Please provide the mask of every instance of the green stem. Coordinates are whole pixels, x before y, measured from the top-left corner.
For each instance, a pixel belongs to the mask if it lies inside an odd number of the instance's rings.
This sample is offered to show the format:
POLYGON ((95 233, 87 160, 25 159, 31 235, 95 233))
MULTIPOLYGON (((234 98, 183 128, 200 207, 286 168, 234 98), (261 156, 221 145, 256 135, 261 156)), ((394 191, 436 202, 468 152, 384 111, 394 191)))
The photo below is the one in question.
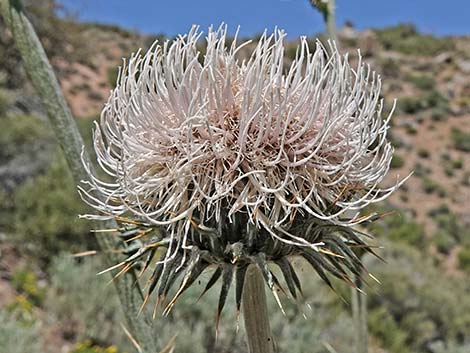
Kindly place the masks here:
POLYGON ((328 37, 333 40, 337 43, 336 28, 335 9, 335 0, 310 0, 311 5, 317 9, 321 13, 326 24, 328 37))
POLYGON ((325 20, 327 27, 327 31, 329 38, 333 40, 337 43, 338 43, 337 39, 336 30, 335 4, 335 0, 328 0, 327 6, 327 10, 325 14, 325 20))
POLYGON ((265 290, 265 283, 259 269, 254 265, 250 265, 247 272, 243 292, 243 313, 249 353, 274 353, 274 342, 270 327, 265 290))
MULTIPOLYGON (((368 338, 367 315, 367 308, 366 295, 361 293, 356 289, 352 288, 351 298, 352 304, 352 312, 355 330, 356 331, 355 338, 355 353, 368 353, 368 338)), ((359 289, 364 290, 362 282, 359 277, 355 276, 355 284, 359 289)))
MULTIPOLYGON (((32 25, 23 12, 20 0, 0 0, 0 12, 12 34, 17 47, 21 55, 25 69, 28 74, 35 89, 41 100, 56 136, 62 149, 74 179, 77 184, 84 180, 88 179, 88 175, 81 162, 81 155, 84 144, 75 122, 69 109, 49 61, 32 25)), ((139 285, 135 285, 135 274, 119 276, 114 282, 120 299, 130 332, 141 346, 143 352, 153 353, 157 351, 156 334, 152 328, 152 321, 149 313, 146 309, 138 318, 138 312, 143 300, 139 285)), ((111 251, 120 247, 120 242, 113 237, 98 237, 98 243, 103 252, 105 265, 110 266, 122 261, 122 256, 111 251)), ((116 228, 115 222, 108 222, 100 227, 116 228)), ((84 158, 86 162, 90 161, 88 154, 84 150, 84 158)))

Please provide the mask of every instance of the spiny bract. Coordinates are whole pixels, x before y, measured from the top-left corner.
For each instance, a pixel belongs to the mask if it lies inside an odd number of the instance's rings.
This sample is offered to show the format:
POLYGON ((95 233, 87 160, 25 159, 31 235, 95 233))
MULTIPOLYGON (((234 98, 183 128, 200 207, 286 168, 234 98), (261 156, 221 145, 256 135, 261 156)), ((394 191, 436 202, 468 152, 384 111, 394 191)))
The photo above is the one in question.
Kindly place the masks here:
POLYGON ((210 266, 217 268, 205 288, 210 288, 222 277, 219 311, 223 308, 229 288, 235 275, 237 309, 240 305, 246 271, 250 263, 259 267, 267 284, 277 298, 276 290, 281 285, 267 264, 274 263, 280 268, 292 297, 297 299, 301 284, 290 261, 293 256, 302 256, 330 286, 329 274, 351 283, 350 274, 360 275, 363 268, 357 249, 372 251, 365 241, 365 235, 351 226, 373 219, 374 215, 359 217, 359 211, 369 204, 382 200, 397 188, 399 183, 387 189, 377 187, 388 171, 393 149, 386 138, 390 116, 382 118, 381 81, 360 59, 355 69, 350 67, 347 56, 341 56, 333 42, 326 50, 318 40, 312 52, 305 37, 301 38, 295 59, 287 68, 284 59, 284 32, 277 29, 273 35, 262 35, 248 59, 240 61, 238 53, 254 46, 248 42, 238 45, 235 38, 229 46, 226 42, 227 27, 221 26, 218 30, 209 29, 203 55, 199 49, 201 33, 196 26, 186 35, 160 45, 156 42, 143 57, 138 51, 121 69, 116 88, 112 92, 94 132, 94 145, 99 165, 112 178, 110 182, 100 180, 90 172, 90 179, 79 186, 83 199, 101 213, 85 216, 92 219, 115 218, 121 223, 120 236, 126 241, 129 258, 109 270, 122 267, 121 274, 142 260, 144 270, 150 266, 156 252, 160 255, 150 280, 147 298, 158 287, 157 302, 163 302, 179 275, 184 275, 175 296, 167 305, 165 312, 169 311, 180 294, 195 282, 203 271, 210 266))

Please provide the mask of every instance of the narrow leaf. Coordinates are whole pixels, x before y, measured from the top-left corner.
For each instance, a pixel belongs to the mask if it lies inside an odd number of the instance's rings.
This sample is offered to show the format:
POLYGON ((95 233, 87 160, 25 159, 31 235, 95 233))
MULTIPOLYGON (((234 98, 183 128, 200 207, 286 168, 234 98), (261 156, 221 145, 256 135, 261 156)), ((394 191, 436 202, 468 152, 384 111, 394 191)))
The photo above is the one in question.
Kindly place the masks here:
POLYGON ((214 272, 213 274, 209 280, 205 288, 198 298, 197 301, 199 301, 202 297, 208 290, 212 288, 212 287, 217 281, 220 277, 222 273, 222 268, 219 266, 214 272))
POLYGON ((233 266, 231 265, 225 265, 223 270, 222 279, 222 284, 220 293, 219 298, 217 314, 216 319, 216 339, 218 335, 218 328, 219 324, 220 316, 224 307, 229 290, 232 282, 233 272, 233 266))

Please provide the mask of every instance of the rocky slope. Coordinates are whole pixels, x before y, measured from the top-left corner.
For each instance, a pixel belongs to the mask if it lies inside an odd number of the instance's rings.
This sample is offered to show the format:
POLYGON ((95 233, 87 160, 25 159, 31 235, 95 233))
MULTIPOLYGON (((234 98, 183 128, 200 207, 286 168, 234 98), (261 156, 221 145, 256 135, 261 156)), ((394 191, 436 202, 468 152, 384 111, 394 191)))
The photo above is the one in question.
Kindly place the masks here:
MULTIPOLYGON (((363 57, 383 78, 383 94, 388 112, 397 98, 391 137, 397 152, 387 184, 414 172, 405 185, 379 210, 385 212, 394 208, 402 212, 384 218, 373 230, 381 237, 391 239, 395 244, 386 242, 392 265, 374 267, 382 276, 381 296, 371 296, 370 313, 372 351, 377 352, 405 353, 404 347, 412 347, 409 352, 444 352, 436 348, 455 340, 466 349, 470 338, 463 333, 470 324, 470 317, 464 316, 466 287, 459 287, 470 268, 470 85, 470 37, 437 38, 420 34, 410 24, 396 27, 359 32, 351 27, 342 28, 339 35, 342 52, 349 53, 352 61, 357 61, 357 47, 361 50, 363 57), (450 287, 456 296, 449 296, 450 287), (411 300, 419 296, 419 303, 411 300), (442 286, 433 286, 438 280, 442 286)), ((101 282, 97 282, 96 298, 80 294, 80 290, 67 290, 84 285, 80 276, 96 272, 96 266, 83 271, 68 260, 50 267, 60 251, 72 252, 72 242, 80 238, 79 246, 90 246, 89 239, 83 240, 86 226, 76 221, 78 198, 62 163, 57 161, 55 140, 47 127, 40 105, 21 67, 21 62, 12 44, 11 36, 0 23, 0 122, 7 128, 0 130, 0 306, 21 312, 20 326, 32 317, 42 325, 30 335, 33 343, 40 332, 51 352, 109 352, 83 342, 83 351, 73 347, 79 338, 92 337, 102 346, 117 342, 115 328, 120 319, 112 315, 118 303, 106 312, 103 319, 112 335, 86 331, 87 323, 104 305, 100 300, 101 282), (64 266, 75 271, 73 276, 63 270, 64 266)), ((69 103, 86 139, 90 139, 90 119, 98 116, 116 79, 117 67, 132 51, 149 46, 157 36, 145 36, 115 27, 65 21, 52 17, 47 21, 35 21, 69 103)), ((333 340, 350 327, 347 310, 337 297, 321 294, 310 302, 329 319, 318 329, 333 340)), ((305 324, 293 316, 289 319, 294 330, 282 329, 283 334, 295 337, 305 324)), ((209 337, 214 332, 208 318, 205 326, 179 327, 184 332, 192 332, 194 327, 209 337)), ((287 44, 287 63, 295 56, 296 42, 287 44)), ((321 285, 312 280, 313 292, 320 291, 321 285)), ((227 339, 221 342, 239 343, 240 337, 227 339)), ((277 328, 283 327, 284 318, 279 314, 277 328)), ((195 310, 190 302, 185 310, 195 310)), ((206 343, 215 350, 213 343, 206 343)))

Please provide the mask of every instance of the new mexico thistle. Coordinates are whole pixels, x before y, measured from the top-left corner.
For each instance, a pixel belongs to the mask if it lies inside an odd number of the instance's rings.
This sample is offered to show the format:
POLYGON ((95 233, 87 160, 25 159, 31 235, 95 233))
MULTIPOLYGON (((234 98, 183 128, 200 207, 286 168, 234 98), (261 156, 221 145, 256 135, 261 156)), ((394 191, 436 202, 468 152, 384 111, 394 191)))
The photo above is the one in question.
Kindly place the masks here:
POLYGON ((295 59, 286 67, 284 56, 284 32, 277 30, 271 35, 264 34, 257 44, 226 42, 226 26, 215 30, 209 29, 203 51, 199 50, 201 33, 196 26, 188 34, 162 44, 155 43, 145 54, 136 53, 122 66, 117 82, 94 130, 94 146, 98 163, 111 181, 103 181, 93 175, 80 186, 82 198, 100 213, 86 216, 93 219, 114 218, 122 225, 117 234, 125 241, 128 258, 110 269, 121 268, 120 275, 139 263, 143 271, 152 268, 146 300, 155 292, 164 313, 168 313, 178 298, 209 266, 215 269, 203 292, 222 280, 218 316, 223 309, 230 286, 235 278, 236 306, 239 311, 247 266, 253 264, 259 267, 266 283, 278 301, 277 291, 282 285, 271 270, 273 265, 279 267, 291 296, 296 299, 301 291, 301 283, 291 263, 293 257, 303 257, 330 287, 330 275, 354 285, 350 276, 360 276, 364 269, 357 249, 372 252, 365 235, 352 226, 374 219, 374 214, 360 217, 359 213, 365 206, 384 199, 398 187, 398 182, 387 190, 377 187, 388 171, 394 149, 386 138, 390 116, 382 117, 381 78, 360 61, 354 69, 331 42, 326 50, 320 42, 311 50, 305 38, 301 38, 295 59), (240 62, 238 51, 253 48, 249 58, 240 62), (171 300, 166 298, 176 283, 171 300))

